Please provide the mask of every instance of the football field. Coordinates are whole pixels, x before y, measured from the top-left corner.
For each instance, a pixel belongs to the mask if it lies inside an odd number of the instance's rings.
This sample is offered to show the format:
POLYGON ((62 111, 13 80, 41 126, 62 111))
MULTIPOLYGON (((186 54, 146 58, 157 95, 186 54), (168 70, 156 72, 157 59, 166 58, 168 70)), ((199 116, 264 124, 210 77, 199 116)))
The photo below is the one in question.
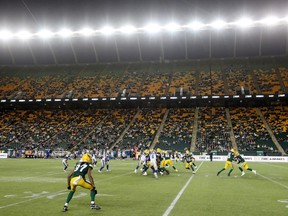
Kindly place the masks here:
POLYGON ((205 216, 234 216, 238 215, 261 216, 271 215, 288 216, 288 163, 248 163, 251 168, 257 170, 257 175, 247 170, 245 175, 241 177, 241 173, 236 166, 230 177, 227 176, 228 170, 224 171, 217 177, 216 173, 223 168, 225 162, 195 161, 198 167, 195 176, 189 170, 185 170, 183 162, 173 163, 180 172, 176 172, 170 167, 170 175, 164 175, 155 180, 150 169, 147 176, 133 173, 138 161, 130 160, 110 160, 110 173, 103 169, 102 173, 98 172, 100 161, 92 172, 98 192, 95 203, 101 206, 101 210, 90 210, 90 198, 89 191, 79 187, 70 203, 68 212, 61 212, 68 193, 66 179, 68 173, 75 164, 76 160, 69 160, 68 172, 64 172, 61 159, 0 159, 0 166, 1 173, 0 180, 1 185, 0 194, 0 215, 27 216, 35 215, 39 216, 76 215, 133 216, 188 216, 192 215, 205 216))

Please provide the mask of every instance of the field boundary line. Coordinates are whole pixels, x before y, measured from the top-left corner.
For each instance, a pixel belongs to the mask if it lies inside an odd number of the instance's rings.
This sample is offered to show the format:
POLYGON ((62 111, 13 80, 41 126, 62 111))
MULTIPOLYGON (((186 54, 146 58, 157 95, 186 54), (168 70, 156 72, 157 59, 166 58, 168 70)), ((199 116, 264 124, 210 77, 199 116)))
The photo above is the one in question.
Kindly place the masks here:
MULTIPOLYGON (((164 216, 168 216, 173 209, 180 198, 193 178, 194 178, 195 174, 192 174, 192 175, 188 180, 181 190, 179 192, 175 198, 167 209, 163 215, 164 216)), ((196 171, 196 174, 197 172, 204 162, 203 160, 196 171)))
POLYGON ((263 178, 274 183, 279 185, 287 189, 288 189, 288 186, 274 180, 270 178, 265 176, 258 173, 256 174, 263 178))

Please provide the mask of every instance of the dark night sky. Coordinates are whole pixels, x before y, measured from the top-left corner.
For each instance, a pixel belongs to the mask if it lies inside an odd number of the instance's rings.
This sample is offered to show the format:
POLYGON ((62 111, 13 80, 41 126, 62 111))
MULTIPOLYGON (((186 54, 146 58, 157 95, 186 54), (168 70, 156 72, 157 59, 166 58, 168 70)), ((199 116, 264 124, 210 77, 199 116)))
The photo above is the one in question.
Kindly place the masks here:
MULTIPOLYGON (((247 15, 253 19, 261 19, 271 14, 283 17, 288 16, 288 0, 282 0, 215 0, 211 1, 203 0, 105 0, 0 0, 0 28, 7 28, 13 31, 25 27, 35 32, 42 28, 48 27, 53 31, 57 31, 64 26, 69 27, 74 30, 78 30, 85 26, 89 26, 96 29, 108 24, 117 27, 130 23, 138 27, 144 26, 148 21, 156 21, 161 24, 165 24, 169 21, 173 20, 185 25, 195 19, 208 23, 220 17, 232 22, 243 15, 247 15)), ((267 44, 263 48, 263 54, 281 54, 285 51, 286 31, 280 28, 275 30, 277 34, 269 31, 263 38, 263 42, 267 44)), ((184 59, 184 42, 183 34, 171 36, 167 35, 163 36, 165 56, 169 59, 184 59)), ((213 57, 231 57, 233 44, 233 32, 214 34, 212 43, 214 51, 213 57)), ((207 58, 207 32, 203 32, 196 35, 188 35, 188 58, 207 58)), ((252 56, 258 53, 257 41, 259 30, 251 30, 250 35, 239 34, 238 56, 252 56)), ((139 60, 138 56, 137 45, 135 38, 118 37, 117 40, 121 61, 135 61, 139 60)), ((113 40, 108 38, 96 38, 94 42, 99 56, 99 61, 116 61, 115 50, 113 40)), ((86 63, 95 62, 95 56, 90 43, 79 39, 73 39, 72 43, 74 44, 79 63, 86 63)), ((56 40, 50 42, 60 63, 75 63, 75 59, 72 54, 70 44, 66 41, 56 40)), ((159 59, 159 40, 141 35, 140 40, 143 50, 143 60, 152 60, 159 59)), ((54 62, 48 45, 40 41, 36 41, 30 45, 39 64, 49 64, 54 62)), ((33 60, 29 52, 29 45, 17 44, 9 45, 16 64, 33 64, 33 60)), ((0 64, 11 64, 12 60, 7 45, 0 43, 0 64)))

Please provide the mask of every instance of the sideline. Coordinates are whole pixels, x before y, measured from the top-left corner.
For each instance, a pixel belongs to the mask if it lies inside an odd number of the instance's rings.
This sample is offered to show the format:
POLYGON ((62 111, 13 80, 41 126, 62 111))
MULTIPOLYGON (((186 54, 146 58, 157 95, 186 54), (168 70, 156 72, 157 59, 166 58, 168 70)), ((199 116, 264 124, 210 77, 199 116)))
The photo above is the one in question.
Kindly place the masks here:
MULTIPOLYGON (((194 177, 195 176, 193 173, 192 175, 188 180, 184 186, 179 192, 175 198, 167 209, 163 215, 164 216, 168 216, 173 209, 176 204, 182 195, 183 193, 186 189, 189 184, 194 177)), ((196 171, 196 173, 197 173, 199 169, 202 165, 204 162, 203 160, 200 165, 198 167, 196 171)))

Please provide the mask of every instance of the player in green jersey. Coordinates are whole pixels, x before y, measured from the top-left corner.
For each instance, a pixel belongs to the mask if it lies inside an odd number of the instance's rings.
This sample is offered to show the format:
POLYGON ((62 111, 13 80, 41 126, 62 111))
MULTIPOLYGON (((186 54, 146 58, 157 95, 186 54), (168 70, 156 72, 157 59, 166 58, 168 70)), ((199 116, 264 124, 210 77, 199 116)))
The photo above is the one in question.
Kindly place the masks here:
POLYGON ((255 174, 256 174, 256 170, 254 170, 250 168, 249 168, 248 164, 243 157, 239 154, 235 157, 235 162, 236 160, 238 165, 239 164, 241 163, 241 167, 240 165, 239 169, 241 172, 242 173, 241 176, 245 175, 245 173, 243 169, 243 168, 252 172, 255 174))
POLYGON ((231 173, 234 169, 234 167, 232 163, 234 159, 235 155, 236 156, 234 148, 233 150, 232 148, 230 152, 228 152, 227 160, 226 160, 224 168, 221 169, 217 174, 218 177, 220 173, 225 170, 229 167, 231 168, 228 173, 228 175, 229 177, 231 173))
POLYGON ((194 159, 192 152, 190 152, 187 148, 183 149, 185 150, 185 156, 184 154, 183 159, 185 162, 185 168, 190 170, 191 168, 192 173, 195 174, 196 174, 195 168, 197 168, 197 167, 194 162, 195 161, 195 157, 194 159))
POLYGON ((167 167, 171 166, 177 173, 178 171, 175 166, 174 166, 169 153, 167 152, 169 151, 164 151, 164 166, 162 167, 167 167))
POLYGON ((90 196, 91 200, 90 207, 92 209, 98 210, 102 208, 101 207, 95 204, 95 197, 97 193, 97 191, 95 187, 94 180, 91 174, 93 169, 92 161, 92 157, 88 154, 84 154, 82 157, 80 162, 76 164, 74 170, 70 172, 67 178, 68 190, 71 190, 70 191, 67 197, 66 202, 63 208, 63 211, 68 211, 68 205, 72 198, 76 190, 77 186, 80 186, 86 189, 90 190, 90 196), (86 174, 88 175, 89 181, 85 179, 86 174))

